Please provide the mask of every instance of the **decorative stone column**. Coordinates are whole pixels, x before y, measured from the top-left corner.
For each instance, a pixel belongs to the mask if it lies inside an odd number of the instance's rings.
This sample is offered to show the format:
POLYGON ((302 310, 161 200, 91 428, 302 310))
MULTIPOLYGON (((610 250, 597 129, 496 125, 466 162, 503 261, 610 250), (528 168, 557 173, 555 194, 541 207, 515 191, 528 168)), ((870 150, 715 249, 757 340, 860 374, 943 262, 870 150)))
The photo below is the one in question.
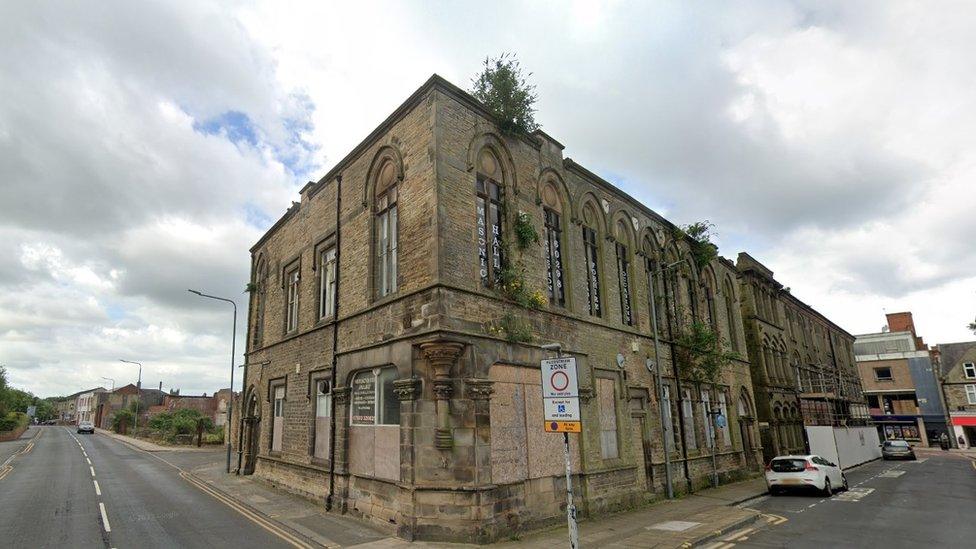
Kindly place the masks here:
POLYGON ((451 432, 449 414, 449 403, 454 391, 451 376, 451 369, 463 351, 464 345, 457 342, 433 342, 420 344, 421 351, 431 367, 433 391, 435 395, 437 418, 437 428, 435 434, 435 447, 439 449, 449 449, 453 447, 453 438, 451 432))

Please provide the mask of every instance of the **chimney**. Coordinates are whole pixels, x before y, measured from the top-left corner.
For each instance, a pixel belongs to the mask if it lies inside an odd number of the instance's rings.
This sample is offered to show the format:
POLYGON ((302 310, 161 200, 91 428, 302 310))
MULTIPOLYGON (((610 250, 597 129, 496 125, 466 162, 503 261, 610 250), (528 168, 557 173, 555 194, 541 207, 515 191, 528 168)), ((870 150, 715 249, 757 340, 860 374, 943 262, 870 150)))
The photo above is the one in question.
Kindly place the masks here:
POLYGON ((159 390, 161 393, 162 389, 162 381, 160 381, 159 384, 159 390))

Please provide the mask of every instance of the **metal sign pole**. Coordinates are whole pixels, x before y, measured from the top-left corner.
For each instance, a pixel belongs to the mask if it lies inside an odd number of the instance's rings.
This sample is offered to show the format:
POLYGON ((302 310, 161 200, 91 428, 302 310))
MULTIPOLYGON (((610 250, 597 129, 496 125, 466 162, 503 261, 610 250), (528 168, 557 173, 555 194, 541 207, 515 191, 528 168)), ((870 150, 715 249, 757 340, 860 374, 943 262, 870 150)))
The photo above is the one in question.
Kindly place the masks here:
POLYGON ((566 471, 567 510, 567 516, 570 544, 570 549, 578 549, 579 545, 579 539, 578 526, 576 518, 576 509, 573 501, 573 497, 571 479, 571 464, 569 438, 568 433, 564 431, 564 448, 566 471))
MULTIPOLYGON (((571 477, 571 461, 569 437, 568 431, 563 431, 564 451, 566 482, 567 512, 567 519, 570 547, 570 549, 579 549, 579 537, 576 508, 573 502, 572 484, 571 477)), ((561 346, 557 344, 542 345, 545 350, 555 350, 557 358, 562 358, 561 351, 561 346)), ((576 392, 575 365, 573 367, 573 395, 577 394, 576 392)))

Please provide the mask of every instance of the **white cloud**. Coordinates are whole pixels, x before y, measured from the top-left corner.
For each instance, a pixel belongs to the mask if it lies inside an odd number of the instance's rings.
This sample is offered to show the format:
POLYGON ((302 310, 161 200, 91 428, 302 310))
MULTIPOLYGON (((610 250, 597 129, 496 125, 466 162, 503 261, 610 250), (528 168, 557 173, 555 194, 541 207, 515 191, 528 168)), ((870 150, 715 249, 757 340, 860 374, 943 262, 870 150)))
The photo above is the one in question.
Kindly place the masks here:
POLYGON ((42 394, 69 392, 101 382, 101 375, 129 382, 136 373, 118 357, 145 361, 144 381, 208 392, 226 384, 229 310, 186 293, 187 287, 239 298, 248 272, 248 247, 281 215, 300 186, 338 161, 434 71, 465 88, 486 55, 515 51, 540 92, 538 119, 572 156, 678 222, 707 218, 717 223, 726 255, 745 248, 767 263, 797 295, 855 333, 879 328, 882 308, 915 310, 918 326, 929 341, 960 339, 976 308, 973 298, 976 158, 968 145, 976 114, 973 6, 944 3, 939 10, 906 1, 871 4, 754 1, 732 5, 506 2, 485 5, 308 2, 283 8, 274 2, 129 2, 3 4, 0 8, 0 159, 0 283, 0 362, 7 362, 14 383, 42 394))

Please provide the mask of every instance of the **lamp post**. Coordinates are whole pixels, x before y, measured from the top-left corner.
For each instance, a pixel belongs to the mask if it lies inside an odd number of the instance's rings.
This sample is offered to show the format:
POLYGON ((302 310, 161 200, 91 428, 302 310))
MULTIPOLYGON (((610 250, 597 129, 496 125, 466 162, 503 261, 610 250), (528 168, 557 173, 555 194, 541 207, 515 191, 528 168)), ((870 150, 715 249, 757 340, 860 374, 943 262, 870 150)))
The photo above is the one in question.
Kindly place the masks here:
POLYGON ((666 409, 669 403, 665 403, 660 350, 657 320, 655 291, 657 276, 660 275, 684 262, 680 260, 658 269, 651 271, 651 316, 655 356, 655 376, 658 389, 658 398, 664 443, 666 487, 667 499, 674 499, 670 454, 670 443, 666 421, 670 421, 670 410, 666 409))
POLYGON ((139 367, 139 371, 137 385, 138 392, 137 399, 137 406, 135 416, 134 424, 134 428, 138 428, 138 418, 139 412, 141 405, 141 376, 142 364, 139 362, 120 359, 120 362, 138 365, 139 367))
POLYGON ((115 388, 115 381, 113 378, 105 377, 101 377, 101 379, 111 381, 112 383, 112 392, 114 392, 115 388))
POLYGON ((236 347, 236 329, 237 309, 236 304, 233 300, 206 294, 196 290, 188 289, 189 292, 202 297, 226 302, 231 304, 233 308, 232 339, 230 369, 230 398, 228 399, 227 416, 224 428, 224 433, 226 444, 226 473, 231 473, 231 442, 230 433, 233 403, 234 376, 236 347))

